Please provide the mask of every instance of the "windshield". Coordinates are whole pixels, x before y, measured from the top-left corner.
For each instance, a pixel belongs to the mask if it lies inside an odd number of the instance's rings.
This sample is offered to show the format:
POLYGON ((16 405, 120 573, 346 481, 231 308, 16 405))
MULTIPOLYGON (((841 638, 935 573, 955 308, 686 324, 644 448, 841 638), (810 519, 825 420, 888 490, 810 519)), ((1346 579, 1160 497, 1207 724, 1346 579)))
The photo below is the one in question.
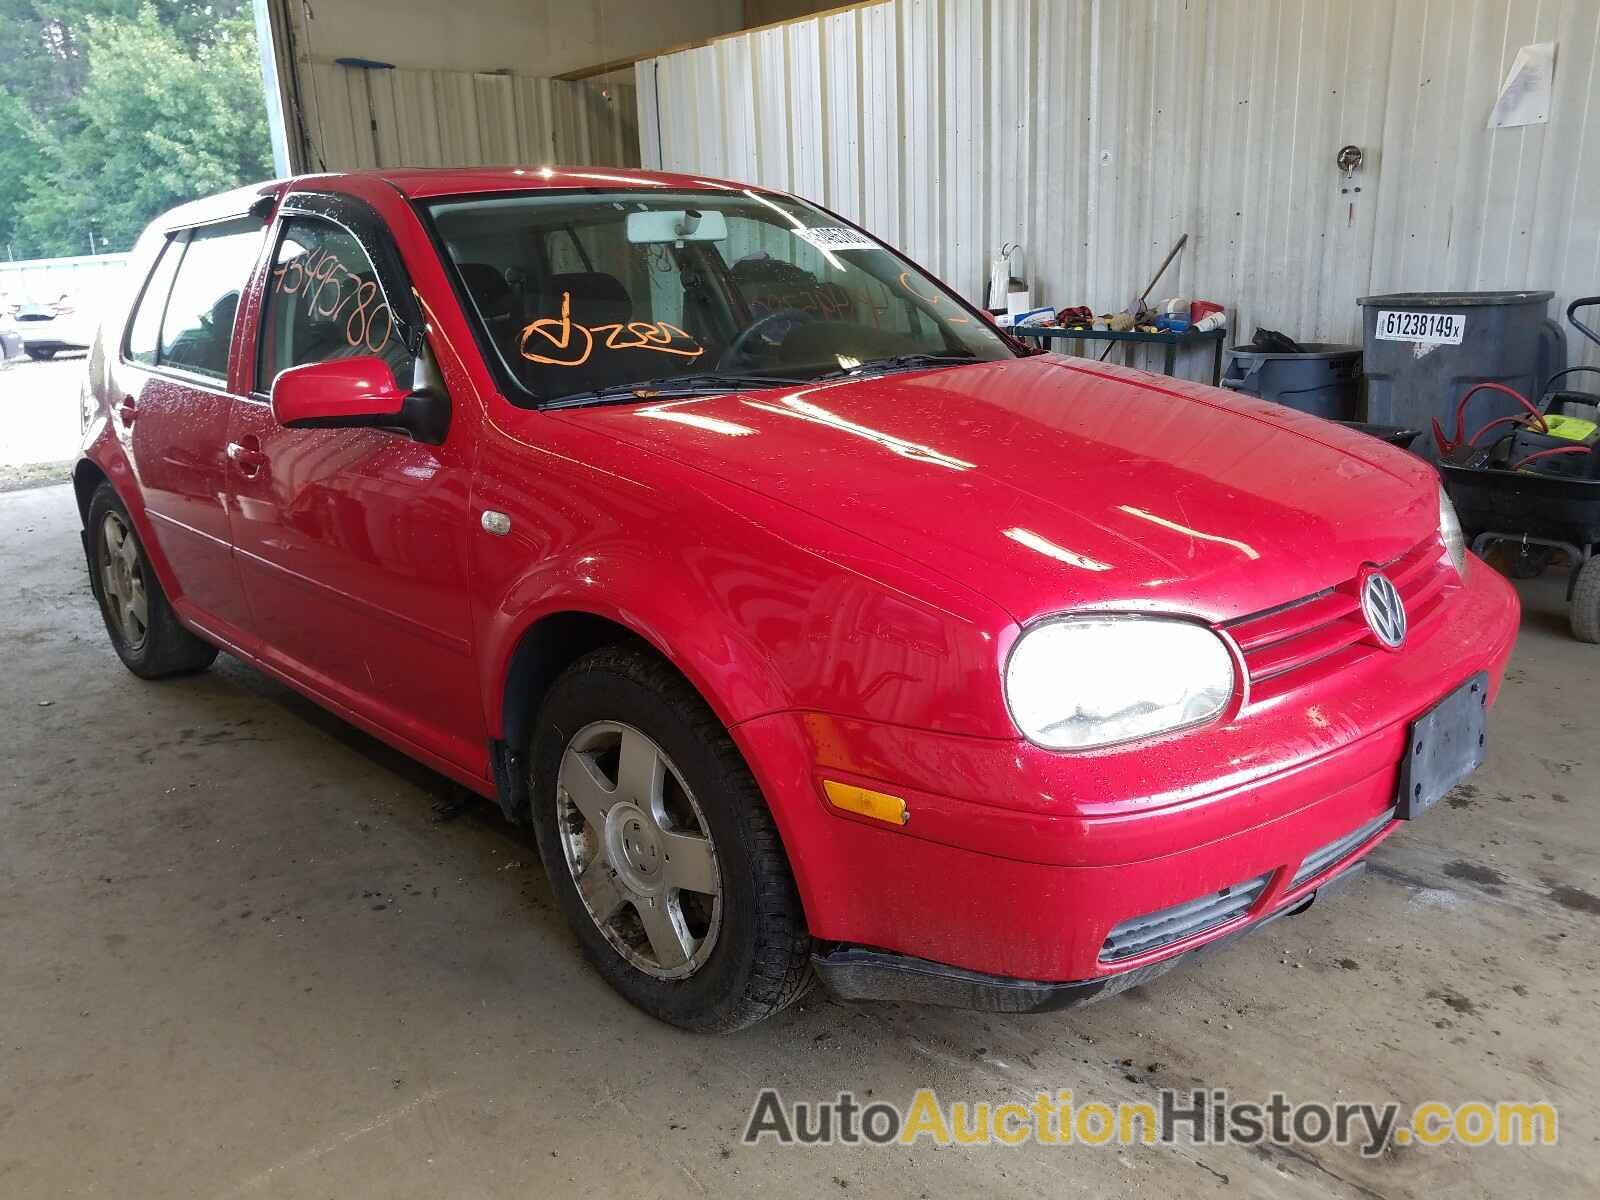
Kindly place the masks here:
POLYGON ((824 375, 1013 357, 1017 352, 979 315, 955 300, 946 289, 878 243, 808 204, 752 191, 631 192, 502 196, 434 202, 427 209, 486 337, 506 370, 534 402, 629 397, 632 390, 715 389, 813 380, 824 375))

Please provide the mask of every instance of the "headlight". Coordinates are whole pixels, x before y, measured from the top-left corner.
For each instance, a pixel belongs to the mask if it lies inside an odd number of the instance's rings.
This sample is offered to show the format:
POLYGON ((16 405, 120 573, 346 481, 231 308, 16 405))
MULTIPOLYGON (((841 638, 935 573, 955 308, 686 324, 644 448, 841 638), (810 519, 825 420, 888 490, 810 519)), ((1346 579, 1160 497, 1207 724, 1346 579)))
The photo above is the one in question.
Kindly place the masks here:
POLYGON ((1465 578, 1468 560, 1468 553, 1465 538, 1456 511, 1442 484, 1439 493, 1440 525, 1440 533, 1450 557, 1460 577, 1465 578))
POLYGON ((1126 741, 1203 722, 1219 715, 1228 705, 1236 683, 1233 659, 1222 639, 1202 625, 1182 620, 1125 616, 1084 616, 1053 620, 1028 628, 1014 646, 1005 670, 1005 695, 1014 723, 1029 741, 1050 749, 1081 749, 1126 741))

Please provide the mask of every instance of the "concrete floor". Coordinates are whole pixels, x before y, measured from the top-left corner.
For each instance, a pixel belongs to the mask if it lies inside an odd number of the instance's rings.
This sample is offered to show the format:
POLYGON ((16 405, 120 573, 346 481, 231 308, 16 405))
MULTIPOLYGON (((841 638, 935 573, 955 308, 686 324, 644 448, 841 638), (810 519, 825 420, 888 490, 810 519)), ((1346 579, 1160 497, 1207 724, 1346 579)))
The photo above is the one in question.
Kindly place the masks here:
POLYGON ((1600 1129, 1592 1107, 1600 1074, 1600 841, 1596 704, 1600 651, 1568 640, 1556 581, 1524 586, 1529 613, 1483 771, 1426 819, 1388 841, 1368 874, 1333 899, 1098 1007, 1016 1018, 908 1008, 850 1008, 814 997, 800 1010, 730 1040, 687 1037, 635 1013, 582 964, 527 840, 480 801, 453 812, 448 785, 231 659, 194 679, 150 686, 125 673, 108 646, 84 576, 70 491, 51 486, 0 495, 0 1144, 0 1196, 417 1197, 799 1195, 1566 1196, 1592 1192, 1600 1171, 1600 1129), (785 1149, 737 1142, 757 1089, 768 1083, 807 1099, 849 1088, 902 1102, 926 1084, 948 1099, 1011 1100, 1070 1086, 1081 1100, 1149 1099, 1160 1085, 1226 1087, 1236 1096, 1401 1100, 1548 1099, 1562 1107, 1562 1144, 1543 1150, 1405 1148, 1368 1163, 1346 1149, 785 1149))

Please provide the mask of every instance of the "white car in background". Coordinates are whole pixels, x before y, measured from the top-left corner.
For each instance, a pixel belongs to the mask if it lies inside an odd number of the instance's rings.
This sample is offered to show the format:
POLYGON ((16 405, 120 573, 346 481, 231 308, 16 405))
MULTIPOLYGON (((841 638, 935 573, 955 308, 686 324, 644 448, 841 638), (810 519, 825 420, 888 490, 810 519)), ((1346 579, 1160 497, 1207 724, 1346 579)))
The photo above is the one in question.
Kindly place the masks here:
POLYGON ((41 361, 50 359, 58 352, 87 351, 94 334, 93 322, 77 308, 69 304, 44 305, 27 303, 20 305, 8 323, 8 329, 20 337, 23 350, 30 358, 41 361))

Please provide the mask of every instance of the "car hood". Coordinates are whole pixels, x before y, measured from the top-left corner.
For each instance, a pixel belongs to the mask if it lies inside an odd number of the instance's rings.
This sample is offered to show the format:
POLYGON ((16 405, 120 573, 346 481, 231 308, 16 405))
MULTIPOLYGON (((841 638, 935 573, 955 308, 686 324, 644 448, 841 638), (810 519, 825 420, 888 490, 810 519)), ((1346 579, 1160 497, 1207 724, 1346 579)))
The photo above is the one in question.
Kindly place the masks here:
POLYGON ((1300 413, 1214 388, 1050 355, 777 390, 562 412, 564 417, 682 464, 754 489, 933 567, 1002 606, 1018 622, 1077 606, 1187 612, 1218 622, 1288 602, 1351 578, 1363 564, 1392 560, 1438 530, 1437 485, 1422 461, 1367 436, 1300 413))

